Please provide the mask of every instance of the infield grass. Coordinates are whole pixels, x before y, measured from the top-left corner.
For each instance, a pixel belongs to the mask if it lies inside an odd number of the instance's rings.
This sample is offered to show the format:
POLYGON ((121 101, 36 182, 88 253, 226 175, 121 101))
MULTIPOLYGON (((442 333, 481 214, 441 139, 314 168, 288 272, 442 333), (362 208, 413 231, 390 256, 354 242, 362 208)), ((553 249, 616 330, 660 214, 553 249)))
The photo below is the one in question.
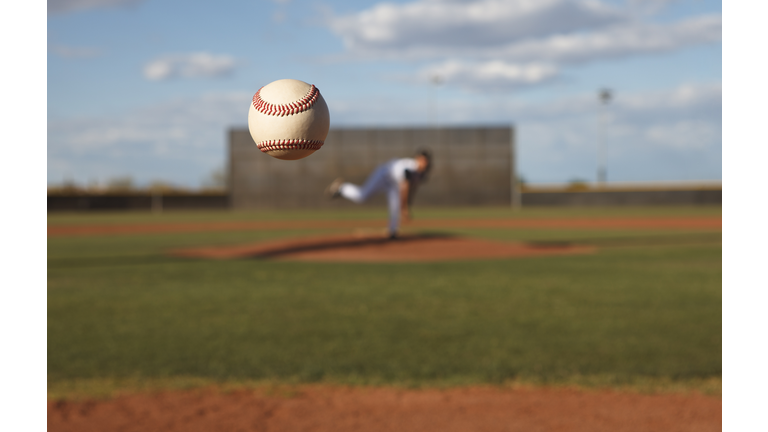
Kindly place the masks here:
MULTIPOLYGON (((317 234, 318 230, 246 231, 67 237, 48 238, 48 393, 57 396, 124 387, 194 385, 217 383, 299 383, 316 382, 399 385, 472 385, 516 382, 556 385, 642 386, 649 383, 674 388, 718 388, 721 374, 721 230, 640 230, 444 229, 452 233, 513 241, 562 241, 598 245, 596 254, 461 262, 361 264, 277 262, 253 259, 214 261, 174 258, 164 252, 177 247, 243 243, 281 237, 317 234)), ((485 209, 423 210, 423 217, 462 218, 473 217, 720 216, 720 208, 582 210, 578 211, 485 209)), ((302 220, 317 216, 302 212, 244 213, 191 213, 72 215, 49 215, 49 224, 146 223, 199 220, 222 221, 285 217, 302 220)), ((324 218, 381 219, 381 210, 360 210, 351 217, 349 212, 323 212, 324 218)))

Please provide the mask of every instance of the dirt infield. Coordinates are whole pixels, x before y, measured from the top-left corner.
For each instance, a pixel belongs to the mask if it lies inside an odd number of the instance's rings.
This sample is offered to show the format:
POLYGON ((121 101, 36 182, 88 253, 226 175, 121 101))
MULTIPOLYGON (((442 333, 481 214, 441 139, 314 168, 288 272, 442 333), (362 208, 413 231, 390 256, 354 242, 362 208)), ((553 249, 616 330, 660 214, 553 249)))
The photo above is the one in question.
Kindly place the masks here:
MULTIPOLYGON (((648 218, 602 218, 568 219, 427 219, 410 221, 406 226, 417 229, 464 228, 497 228, 572 229, 722 229, 722 218, 716 217, 687 218, 681 217, 650 217, 648 218)), ((386 226, 385 220, 358 221, 327 221, 295 221, 227 222, 106 225, 49 225, 47 229, 48 236, 106 235, 214 231, 232 231, 294 229, 330 229, 373 228, 386 226)))
POLYGON ((418 431, 422 432, 477 431, 567 431, 578 432, 689 431, 704 432, 722 430, 722 398, 696 394, 647 394, 559 389, 511 389, 476 387, 472 388, 409 390, 390 388, 361 388, 306 386, 272 394, 262 391, 240 390, 228 392, 206 389, 125 395, 108 400, 64 401, 48 401, 48 432, 120 431, 124 432, 173 431, 195 432, 240 431, 336 431, 418 431))
POLYGON ((193 248, 170 251, 171 255, 194 258, 216 259, 259 258, 286 260, 315 261, 371 262, 399 262, 505 258, 585 253, 593 252, 594 248, 564 244, 526 244, 498 242, 445 235, 406 235, 392 241, 381 235, 360 234, 354 235, 321 236, 306 238, 281 240, 244 245, 216 247, 193 248))

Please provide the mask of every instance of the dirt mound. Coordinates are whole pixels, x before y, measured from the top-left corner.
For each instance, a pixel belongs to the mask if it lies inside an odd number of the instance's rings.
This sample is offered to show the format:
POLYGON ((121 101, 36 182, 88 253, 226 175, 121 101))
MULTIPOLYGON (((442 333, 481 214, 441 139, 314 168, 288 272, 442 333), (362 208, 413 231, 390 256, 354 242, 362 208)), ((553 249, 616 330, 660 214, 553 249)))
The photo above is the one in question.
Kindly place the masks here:
POLYGON ((593 252, 592 247, 563 244, 532 244, 499 242, 440 234, 418 234, 401 236, 393 241, 382 235, 358 234, 359 235, 328 236, 282 240, 244 245, 182 249, 171 251, 172 255, 185 257, 215 259, 260 258, 286 260, 356 262, 402 262, 505 258, 584 253, 593 252))
POLYGON ((104 401, 48 401, 48 432, 87 431, 142 431, 207 431, 336 431, 421 431, 527 431, 591 431, 667 431, 721 431, 722 399, 700 395, 664 394, 648 395, 607 391, 583 391, 559 389, 523 389, 471 388, 412 390, 389 388, 357 388, 305 386, 286 393, 268 395, 264 392, 240 390, 227 393, 211 389, 127 395, 104 401))

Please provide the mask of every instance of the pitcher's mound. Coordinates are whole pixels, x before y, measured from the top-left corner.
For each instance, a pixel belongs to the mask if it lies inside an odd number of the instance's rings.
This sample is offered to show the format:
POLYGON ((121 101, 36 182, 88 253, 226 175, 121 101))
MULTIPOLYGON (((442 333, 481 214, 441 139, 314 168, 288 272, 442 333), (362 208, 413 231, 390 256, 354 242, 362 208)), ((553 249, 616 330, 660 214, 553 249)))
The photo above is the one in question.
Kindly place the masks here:
POLYGON ((506 258, 584 253, 592 252, 595 248, 566 244, 545 244, 511 243, 493 241, 439 234, 420 234, 404 235, 393 240, 381 235, 358 234, 289 239, 234 246, 206 247, 175 250, 170 253, 176 256, 213 259, 261 258, 266 259, 312 261, 369 262, 403 262, 506 258))

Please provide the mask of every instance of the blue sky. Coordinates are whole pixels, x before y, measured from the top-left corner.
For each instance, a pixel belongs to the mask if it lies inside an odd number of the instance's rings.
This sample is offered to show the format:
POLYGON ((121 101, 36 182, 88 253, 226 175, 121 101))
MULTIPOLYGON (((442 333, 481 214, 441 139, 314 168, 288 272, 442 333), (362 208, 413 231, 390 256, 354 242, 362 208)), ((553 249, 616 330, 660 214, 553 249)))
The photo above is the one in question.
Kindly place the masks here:
POLYGON ((332 127, 385 126, 443 126, 515 124, 518 141, 518 170, 527 181, 537 183, 595 180, 598 157, 599 87, 612 88, 615 97, 605 109, 605 154, 609 181, 722 180, 722 3, 703 0, 452 0, 378 1, 222 0, 215 2, 163 0, 49 0, 47 25, 48 117, 47 183, 73 180, 84 184, 130 175, 139 185, 158 180, 198 188, 215 169, 225 166, 227 128, 246 127, 248 102, 258 88, 276 79, 295 78, 317 85, 330 107, 332 127), (442 79, 438 86, 430 81, 435 75, 442 79))

